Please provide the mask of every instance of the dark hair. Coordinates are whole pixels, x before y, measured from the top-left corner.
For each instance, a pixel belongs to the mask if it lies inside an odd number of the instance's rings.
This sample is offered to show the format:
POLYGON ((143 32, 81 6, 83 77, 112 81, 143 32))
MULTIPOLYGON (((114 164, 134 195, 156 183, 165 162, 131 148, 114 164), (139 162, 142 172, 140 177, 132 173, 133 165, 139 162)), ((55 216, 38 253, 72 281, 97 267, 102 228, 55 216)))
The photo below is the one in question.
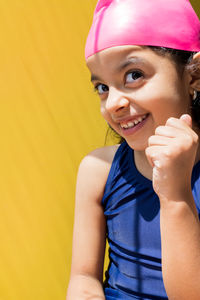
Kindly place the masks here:
MULTIPOLYGON (((166 56, 168 55, 172 60, 177 68, 177 70, 181 75, 185 69, 186 68, 190 71, 193 76, 200 78, 200 62, 196 60, 193 60, 193 57, 196 52, 187 51, 179 50, 163 47, 152 46, 148 46, 151 50, 162 56, 166 56)), ((195 107, 191 104, 191 111, 192 117, 194 121, 198 126, 199 129, 200 127, 200 106, 195 107)), ((116 142, 121 143, 125 140, 109 126, 108 130, 107 131, 105 143, 107 142, 108 136, 110 136, 116 140, 116 142)), ((198 92, 198 96, 200 97, 200 92, 198 92)))

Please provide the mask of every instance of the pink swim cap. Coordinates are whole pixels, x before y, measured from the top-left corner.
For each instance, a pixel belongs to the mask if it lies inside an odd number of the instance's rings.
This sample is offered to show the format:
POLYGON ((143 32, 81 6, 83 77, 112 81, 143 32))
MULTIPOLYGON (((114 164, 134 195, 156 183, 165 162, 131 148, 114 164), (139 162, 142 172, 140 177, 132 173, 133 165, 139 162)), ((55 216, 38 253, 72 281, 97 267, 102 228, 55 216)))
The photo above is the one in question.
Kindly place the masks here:
POLYGON ((136 45, 157 46, 171 48, 188 51, 200 51, 200 22, 189 1, 190 0, 99 0, 95 9, 93 21, 86 43, 85 54, 86 59, 90 56, 98 52, 111 47, 126 45, 136 45))

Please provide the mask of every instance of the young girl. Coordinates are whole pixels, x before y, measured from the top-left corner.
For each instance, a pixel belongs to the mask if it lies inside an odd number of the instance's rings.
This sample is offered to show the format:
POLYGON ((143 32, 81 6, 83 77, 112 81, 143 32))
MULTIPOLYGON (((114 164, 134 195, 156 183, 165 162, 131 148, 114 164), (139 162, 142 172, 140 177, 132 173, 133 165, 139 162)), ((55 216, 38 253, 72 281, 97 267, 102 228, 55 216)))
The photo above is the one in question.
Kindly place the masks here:
POLYGON ((93 22, 86 44, 86 55, 87 65, 91 73, 91 80, 100 97, 102 115, 112 129, 123 138, 122 144, 95 150, 83 159, 79 169, 77 185, 71 277, 68 290, 67 300, 161 299, 180 300, 200 300, 200 148, 198 142, 200 130, 200 22, 188 0, 99 0, 95 11, 93 22), (108 239, 110 264, 106 273, 106 281, 102 283, 105 246, 106 238, 108 239))

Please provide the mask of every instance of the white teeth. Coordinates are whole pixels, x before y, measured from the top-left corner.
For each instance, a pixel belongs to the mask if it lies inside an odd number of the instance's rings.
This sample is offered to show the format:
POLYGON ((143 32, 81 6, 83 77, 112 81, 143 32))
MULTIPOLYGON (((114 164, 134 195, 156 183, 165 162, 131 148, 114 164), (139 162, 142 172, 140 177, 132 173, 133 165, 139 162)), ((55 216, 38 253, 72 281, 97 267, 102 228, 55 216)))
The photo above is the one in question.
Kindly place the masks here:
POLYGON ((127 124, 121 124, 121 127, 125 129, 132 128, 133 127, 144 120, 147 116, 148 115, 144 115, 146 116, 140 117, 132 122, 128 122, 127 124))

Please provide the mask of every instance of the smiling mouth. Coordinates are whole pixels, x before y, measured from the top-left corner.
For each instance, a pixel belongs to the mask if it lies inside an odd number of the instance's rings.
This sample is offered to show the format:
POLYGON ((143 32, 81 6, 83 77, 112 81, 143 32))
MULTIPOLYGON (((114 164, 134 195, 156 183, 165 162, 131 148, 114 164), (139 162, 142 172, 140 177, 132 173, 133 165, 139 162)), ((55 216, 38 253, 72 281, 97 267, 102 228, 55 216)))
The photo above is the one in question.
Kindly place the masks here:
POLYGON ((131 128, 133 128, 139 124, 147 118, 149 114, 146 114, 146 115, 139 117, 136 119, 132 121, 130 121, 126 123, 121 123, 120 126, 123 130, 127 130, 131 128))

